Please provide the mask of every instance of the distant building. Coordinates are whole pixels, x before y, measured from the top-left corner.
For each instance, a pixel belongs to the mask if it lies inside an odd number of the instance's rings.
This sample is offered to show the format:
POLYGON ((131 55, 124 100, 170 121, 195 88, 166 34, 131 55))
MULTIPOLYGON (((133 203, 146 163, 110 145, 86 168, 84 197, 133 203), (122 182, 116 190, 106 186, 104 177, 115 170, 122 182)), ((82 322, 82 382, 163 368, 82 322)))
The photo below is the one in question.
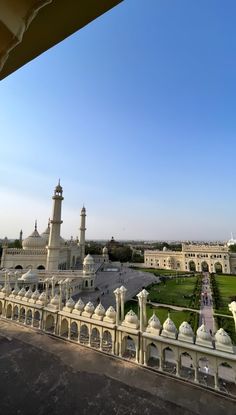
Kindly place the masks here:
MULTIPOLYGON (((1 268, 27 269, 35 269, 51 271, 60 270, 65 270, 81 268, 85 257, 85 251, 86 211, 84 206, 81 210, 80 241, 75 240, 65 241, 60 234, 61 222, 61 207, 63 199, 63 190, 59 182, 55 189, 53 196, 53 207, 52 218, 49 222, 45 231, 40 235, 37 228, 37 222, 35 222, 35 228, 31 235, 22 240, 22 248, 9 248, 7 238, 5 238, 2 244, 3 252, 2 250, 1 268)), ((109 262, 107 250, 106 248, 101 256, 96 256, 95 262, 109 262)), ((22 238, 22 230, 21 235, 22 238)))
POLYGON ((236 253, 230 252, 228 245, 223 246, 219 245, 189 244, 182 244, 182 251, 178 252, 165 249, 164 247, 162 251, 158 250, 144 250, 144 262, 147 267, 171 270, 206 272, 215 272, 228 274, 232 274, 236 273, 236 253))

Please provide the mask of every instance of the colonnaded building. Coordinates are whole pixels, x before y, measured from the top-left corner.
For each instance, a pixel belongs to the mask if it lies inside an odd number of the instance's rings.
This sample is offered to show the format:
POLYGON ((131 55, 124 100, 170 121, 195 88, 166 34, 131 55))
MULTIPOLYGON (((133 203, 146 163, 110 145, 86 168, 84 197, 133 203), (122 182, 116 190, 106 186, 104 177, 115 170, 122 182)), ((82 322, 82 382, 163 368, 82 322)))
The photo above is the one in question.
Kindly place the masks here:
POLYGON ((233 244, 232 239, 224 246, 223 245, 191 244, 183 243, 181 252, 167 250, 165 246, 162 251, 158 250, 148 250, 144 251, 144 262, 146 267, 174 270, 186 271, 209 272, 215 272, 227 274, 236 274, 236 253, 230 252, 229 246, 233 244))
MULTIPOLYGON (((63 197, 63 190, 59 182, 56 187, 52 198, 53 200, 52 219, 49 221, 47 229, 40 235, 37 229, 37 223, 35 223, 34 232, 22 241, 22 248, 12 248, 8 247, 8 241, 6 237, 2 246, 3 249, 1 263, 1 268, 28 269, 34 269, 51 271, 60 270, 66 270, 80 268, 83 263, 85 255, 85 242, 86 220, 86 210, 84 206, 81 210, 80 239, 78 240, 65 241, 61 236, 60 231, 62 222, 61 217, 61 212, 63 197)), ((95 262, 106 262, 109 260, 108 255, 108 249, 104 247, 102 256, 96 255, 95 262)))

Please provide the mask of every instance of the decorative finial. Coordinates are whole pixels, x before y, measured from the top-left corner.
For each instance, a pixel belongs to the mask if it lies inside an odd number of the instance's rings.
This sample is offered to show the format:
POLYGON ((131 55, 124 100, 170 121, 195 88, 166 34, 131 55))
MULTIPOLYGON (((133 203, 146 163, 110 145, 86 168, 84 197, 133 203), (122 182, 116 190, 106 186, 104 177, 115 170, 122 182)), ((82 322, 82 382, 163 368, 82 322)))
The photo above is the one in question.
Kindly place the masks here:
POLYGON ((60 186, 60 177, 58 181, 58 186, 60 186))
POLYGON ((37 218, 35 221, 35 231, 37 231, 37 218))

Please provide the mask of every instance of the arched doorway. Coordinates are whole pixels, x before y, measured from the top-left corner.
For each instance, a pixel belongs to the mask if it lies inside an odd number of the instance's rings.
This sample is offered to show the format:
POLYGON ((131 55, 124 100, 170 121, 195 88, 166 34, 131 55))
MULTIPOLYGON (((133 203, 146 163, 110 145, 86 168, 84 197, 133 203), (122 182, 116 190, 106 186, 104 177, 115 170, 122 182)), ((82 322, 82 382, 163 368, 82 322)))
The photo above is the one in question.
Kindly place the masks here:
POLYGON ((79 340, 81 344, 88 344, 89 342, 89 331, 87 326, 86 325, 82 325, 80 331, 80 333, 79 340))
POLYGON ((194 261, 190 261, 189 264, 189 271, 195 272, 196 270, 196 265, 194 261))
POLYGON ((205 261, 204 260, 201 264, 201 268, 202 272, 209 272, 209 267, 207 262, 205 261))
POLYGON ((222 266, 220 262, 216 262, 218 263, 215 263, 215 272, 218 274, 222 274, 222 266))
POLYGON ((10 304, 8 304, 6 312, 6 316, 7 318, 11 318, 12 316, 12 305, 10 304))
POLYGON ((70 336, 71 340, 78 341, 78 326, 76 322, 72 322, 71 325, 70 336))
POLYGON ((175 374, 176 372, 176 361, 175 356, 173 350, 169 347, 168 347, 163 350, 163 370, 170 373, 175 374))
POLYGON ((14 306, 13 311, 13 320, 18 320, 19 316, 19 311, 18 306, 14 306))
POLYGON ((36 268, 39 270, 45 270, 45 267, 42 265, 40 265, 36 268))
POLYGON ((39 328, 40 324, 40 315, 39 311, 35 311, 34 316, 33 326, 37 328, 39 328))
POLYGON ((198 379, 199 383, 201 383, 206 386, 209 386, 214 387, 214 370, 210 363, 210 361, 205 357, 201 357, 198 361, 198 379))
POLYGON ((93 328, 91 334, 91 339, 90 341, 91 347, 98 348, 100 348, 100 334, 97 328, 93 328))
POLYGON ((25 323, 25 309, 23 306, 20 310, 20 314, 19 321, 23 323, 25 323))
POLYGON ((135 360, 136 358, 136 349, 134 340, 129 336, 125 336, 123 340, 123 352, 122 356, 125 358, 132 360, 135 360))
POLYGON ((16 268, 14 269, 22 269, 24 268, 20 265, 18 265, 14 267, 16 268))
POLYGON ((60 335, 63 337, 69 338, 68 337, 68 323, 67 319, 63 319, 61 323, 60 335))
POLYGON ((26 323, 27 325, 31 325, 32 323, 32 310, 28 310, 26 314, 26 323))
POLYGON ((112 351, 112 340, 111 333, 107 330, 106 329, 103 333, 102 340, 102 349, 104 352, 111 353, 112 351))
POLYGON ((45 327, 46 331, 51 332, 53 332, 54 334, 55 322, 54 317, 50 314, 49 314, 46 319, 45 327))
POLYGON ((151 367, 158 368, 159 368, 160 360, 160 356, 158 352, 157 346, 153 343, 152 343, 147 346, 147 365, 151 367))
POLYGON ((194 372, 194 365, 192 357, 189 353, 185 352, 180 355, 180 376, 189 380, 194 380, 195 373, 194 372))

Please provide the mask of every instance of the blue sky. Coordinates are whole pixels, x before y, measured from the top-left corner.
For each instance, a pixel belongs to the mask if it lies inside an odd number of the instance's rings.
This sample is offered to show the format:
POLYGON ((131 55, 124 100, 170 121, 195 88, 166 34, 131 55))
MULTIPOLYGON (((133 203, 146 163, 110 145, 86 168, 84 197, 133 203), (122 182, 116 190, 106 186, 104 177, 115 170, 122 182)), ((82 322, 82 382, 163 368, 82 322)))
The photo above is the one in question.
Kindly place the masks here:
POLYGON ((62 236, 78 235, 80 209, 84 202, 87 209, 87 237, 99 239, 113 237, 120 239, 227 239, 232 231, 236 232, 235 156, 236 152, 236 28, 235 24, 236 4, 234 0, 200 0, 196 1, 182 0, 125 0, 124 2, 58 45, 23 67, 0 83, 0 135, 1 139, 0 188, 1 207, 0 222, 0 236, 16 237, 22 227, 25 237, 32 231, 34 219, 38 219, 39 231, 43 231, 51 214, 51 196, 59 176, 64 189, 62 236))

